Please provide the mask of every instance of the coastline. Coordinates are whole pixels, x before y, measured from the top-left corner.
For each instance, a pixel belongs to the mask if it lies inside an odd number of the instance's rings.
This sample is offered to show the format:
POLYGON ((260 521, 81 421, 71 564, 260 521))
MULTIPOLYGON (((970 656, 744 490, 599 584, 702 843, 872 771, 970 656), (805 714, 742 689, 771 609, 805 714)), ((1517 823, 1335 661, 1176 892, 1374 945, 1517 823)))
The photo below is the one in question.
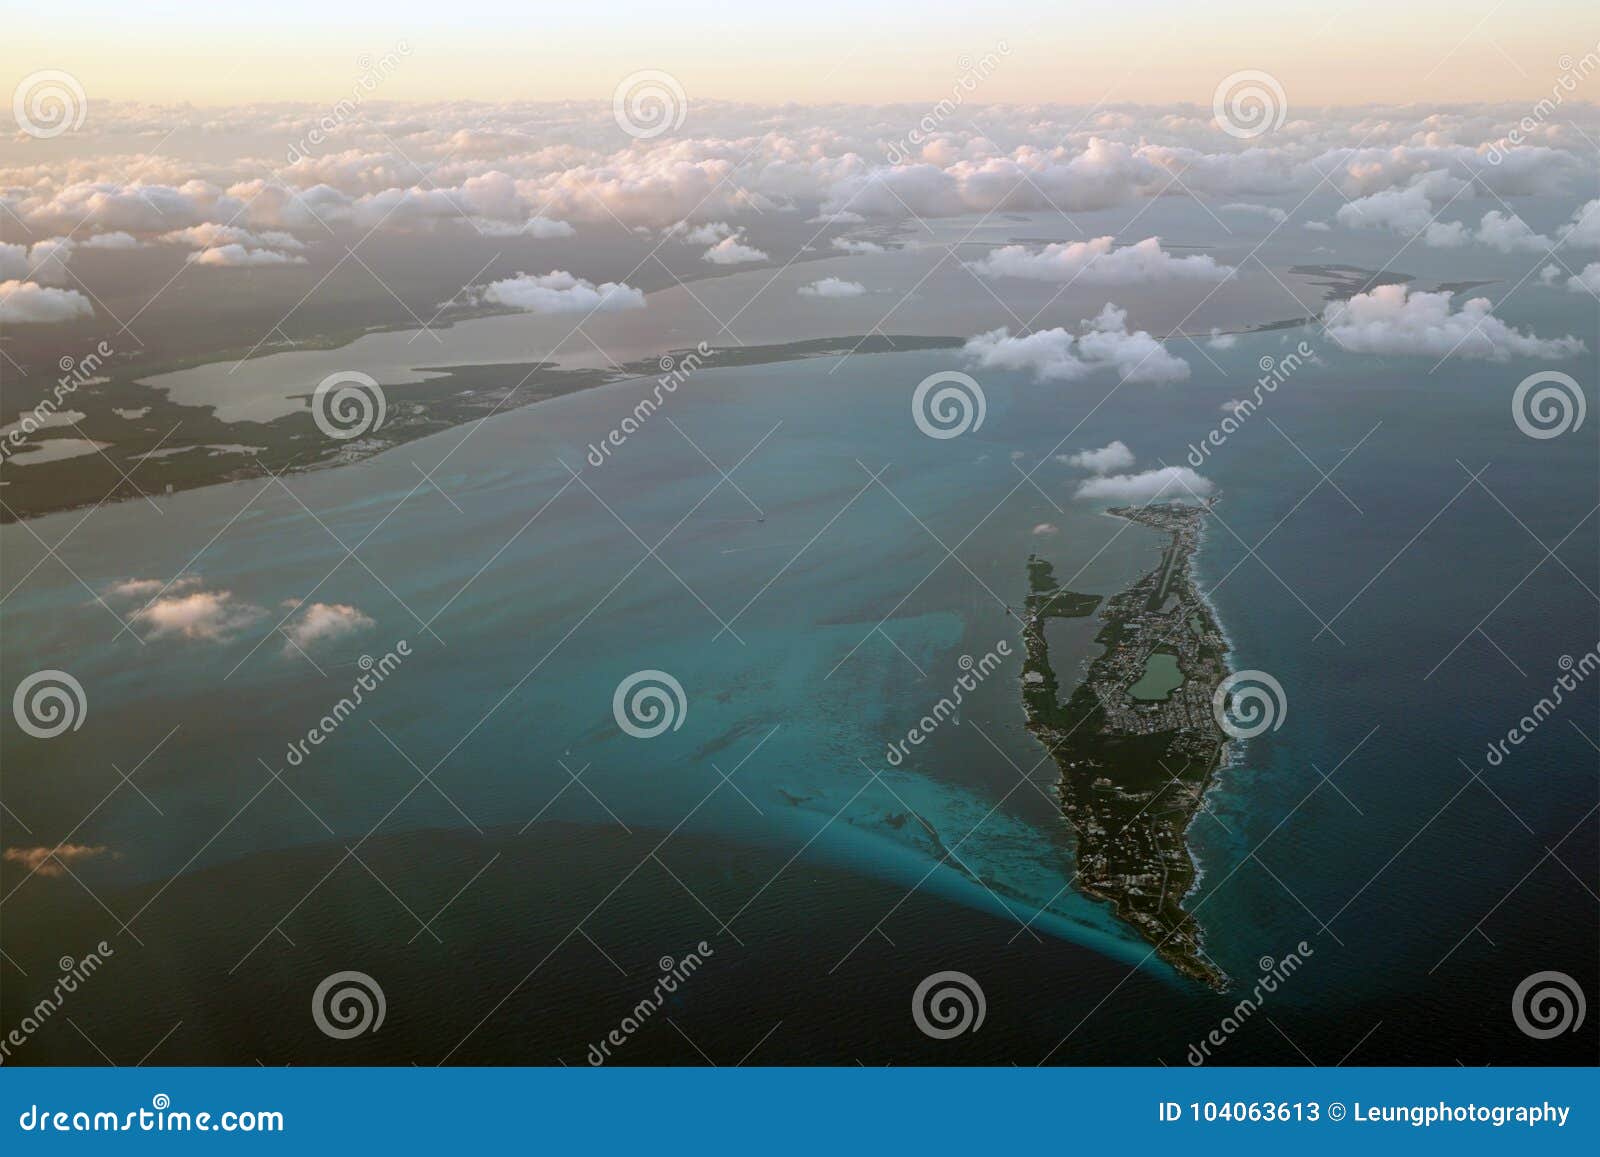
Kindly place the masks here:
POLYGON ((1219 992, 1228 988, 1229 978, 1205 953, 1203 928, 1185 906, 1203 873, 1188 833, 1227 757, 1228 740, 1211 714, 1211 691, 1228 674, 1225 657, 1231 647, 1213 605, 1193 582, 1192 561, 1210 504, 1112 508, 1106 513, 1168 532, 1171 538, 1156 566, 1104 601, 1055 586, 1052 565, 1034 555, 1029 558, 1030 592, 1023 621, 1026 653, 1022 681, 1028 728, 1046 746, 1060 773, 1058 785, 1063 814, 1076 833, 1079 890, 1105 902, 1152 946, 1150 950, 1179 971, 1219 992), (1081 617, 1098 611, 1103 624, 1096 640, 1104 646, 1063 703, 1041 621, 1049 617, 1081 617), (1184 679, 1160 698, 1130 694, 1157 653, 1171 654, 1184 679))
MULTIPOLYGON (((330 418, 314 412, 308 395, 304 408, 269 421, 220 421, 213 407, 174 403, 163 390, 123 377, 82 386, 71 398, 76 405, 93 398, 97 411, 60 430, 109 443, 102 453, 10 465, 0 486, 0 525, 67 511, 256 478, 352 465, 424 437, 579 391, 668 376, 667 358, 699 371, 840 356, 957 348, 964 339, 939 335, 871 334, 809 339, 762 346, 710 347, 707 353, 675 349, 608 369, 563 368, 549 360, 417 368, 421 381, 376 384, 387 414, 382 422, 351 437, 331 436, 321 425, 330 418), (255 453, 214 454, 216 445, 241 445, 255 453), (118 406, 138 410, 137 420, 116 416, 118 406), (167 441, 181 426, 184 441, 173 447, 167 441)), ((332 395, 332 406, 340 406, 343 390, 332 395)), ((54 439, 34 438, 40 447, 54 439)), ((334 424, 344 415, 335 409, 334 424)))

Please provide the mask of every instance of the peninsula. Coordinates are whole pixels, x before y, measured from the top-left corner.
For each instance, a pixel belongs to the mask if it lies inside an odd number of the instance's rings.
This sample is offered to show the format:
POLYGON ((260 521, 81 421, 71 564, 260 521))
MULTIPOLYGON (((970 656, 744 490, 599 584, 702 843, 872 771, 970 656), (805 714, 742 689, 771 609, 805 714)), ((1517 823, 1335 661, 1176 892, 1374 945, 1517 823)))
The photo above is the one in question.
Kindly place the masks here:
POLYGON ((1107 902, 1153 946, 1154 952, 1181 972, 1220 991, 1229 979, 1205 954, 1201 927, 1183 905, 1197 877, 1185 836, 1225 751, 1227 738, 1211 712, 1214 689, 1225 678, 1227 645, 1213 613, 1194 585, 1190 565, 1209 506, 1168 504, 1112 509, 1109 513, 1170 535, 1158 566, 1106 601, 1096 642, 1104 648, 1064 702, 1044 629, 1049 619, 1092 615, 1102 600, 1058 587, 1050 563, 1033 555, 1028 559, 1029 592, 1022 617, 1025 635, 1023 697, 1029 728, 1050 751, 1058 767, 1060 802, 1077 840, 1077 884, 1085 894, 1107 902))

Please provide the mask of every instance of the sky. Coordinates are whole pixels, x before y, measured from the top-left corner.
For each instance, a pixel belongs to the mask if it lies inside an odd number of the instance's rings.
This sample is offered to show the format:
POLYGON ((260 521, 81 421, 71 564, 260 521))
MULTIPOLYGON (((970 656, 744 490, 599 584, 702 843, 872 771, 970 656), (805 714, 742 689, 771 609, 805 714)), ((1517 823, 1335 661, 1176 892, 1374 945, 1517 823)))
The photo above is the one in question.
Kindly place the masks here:
POLYGON ((319 101, 342 92, 359 70, 358 60, 409 45, 408 65, 390 80, 385 95, 398 100, 606 99, 621 77, 646 68, 670 71, 690 96, 767 103, 878 102, 931 99, 947 93, 966 61, 1008 47, 1004 66, 984 82, 984 102, 1209 102, 1219 78, 1243 69, 1264 69, 1280 79, 1293 105, 1531 100, 1548 94, 1566 58, 1580 58, 1600 45, 1600 9, 1590 0, 1385 0, 1198 3, 1160 0, 1086 4, 1046 0, 873 0, 812 0, 801 6, 709 0, 614 0, 602 6, 478 0, 465 8, 406 0, 213 5, 80 0, 9 10, 0 58, 3 88, 36 69, 63 69, 77 78, 90 98, 210 105, 269 100, 319 101))

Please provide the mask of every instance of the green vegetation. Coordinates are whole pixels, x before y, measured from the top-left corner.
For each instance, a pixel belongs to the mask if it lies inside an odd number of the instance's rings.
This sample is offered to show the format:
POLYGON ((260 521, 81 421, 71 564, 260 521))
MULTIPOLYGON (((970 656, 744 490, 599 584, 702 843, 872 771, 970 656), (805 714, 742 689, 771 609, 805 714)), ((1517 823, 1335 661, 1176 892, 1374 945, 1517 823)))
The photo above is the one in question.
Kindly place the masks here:
POLYGON ((1044 620, 1091 614, 1101 598, 1057 589, 1050 563, 1030 556, 1022 694, 1030 730, 1047 746, 1059 769, 1062 809, 1076 836, 1079 886, 1088 895, 1106 901, 1176 969, 1220 991, 1228 979, 1205 955, 1200 926, 1184 905, 1196 878, 1185 837, 1227 741, 1211 714, 1211 691, 1227 673, 1221 629, 1190 578, 1190 562, 1207 508, 1175 505, 1116 509, 1112 513, 1172 534, 1159 565, 1106 601, 1097 642, 1104 648, 1064 704, 1050 659, 1044 620))

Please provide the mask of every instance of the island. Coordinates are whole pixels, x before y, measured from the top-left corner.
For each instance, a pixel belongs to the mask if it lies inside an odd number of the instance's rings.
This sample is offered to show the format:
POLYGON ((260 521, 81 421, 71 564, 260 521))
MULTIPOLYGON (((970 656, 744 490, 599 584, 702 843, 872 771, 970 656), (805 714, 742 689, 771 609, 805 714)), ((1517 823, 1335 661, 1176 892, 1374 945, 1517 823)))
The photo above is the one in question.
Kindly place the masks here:
POLYGON ((1201 927, 1184 905, 1197 877, 1186 833, 1225 754, 1228 737, 1213 716, 1213 690, 1227 677, 1227 644, 1213 611, 1194 585, 1190 563, 1211 505, 1168 504, 1111 509, 1108 513, 1170 535, 1158 566, 1106 601, 1096 642, 1103 648, 1064 702, 1044 629, 1049 619, 1090 616, 1101 603, 1100 597, 1059 588, 1050 563, 1034 555, 1028 559, 1029 592, 1022 617, 1025 641, 1023 696, 1029 730, 1046 746, 1058 767, 1060 804, 1076 838, 1076 884, 1087 896, 1104 901, 1154 947, 1153 951, 1183 974, 1222 992, 1229 978, 1205 953, 1201 927))

